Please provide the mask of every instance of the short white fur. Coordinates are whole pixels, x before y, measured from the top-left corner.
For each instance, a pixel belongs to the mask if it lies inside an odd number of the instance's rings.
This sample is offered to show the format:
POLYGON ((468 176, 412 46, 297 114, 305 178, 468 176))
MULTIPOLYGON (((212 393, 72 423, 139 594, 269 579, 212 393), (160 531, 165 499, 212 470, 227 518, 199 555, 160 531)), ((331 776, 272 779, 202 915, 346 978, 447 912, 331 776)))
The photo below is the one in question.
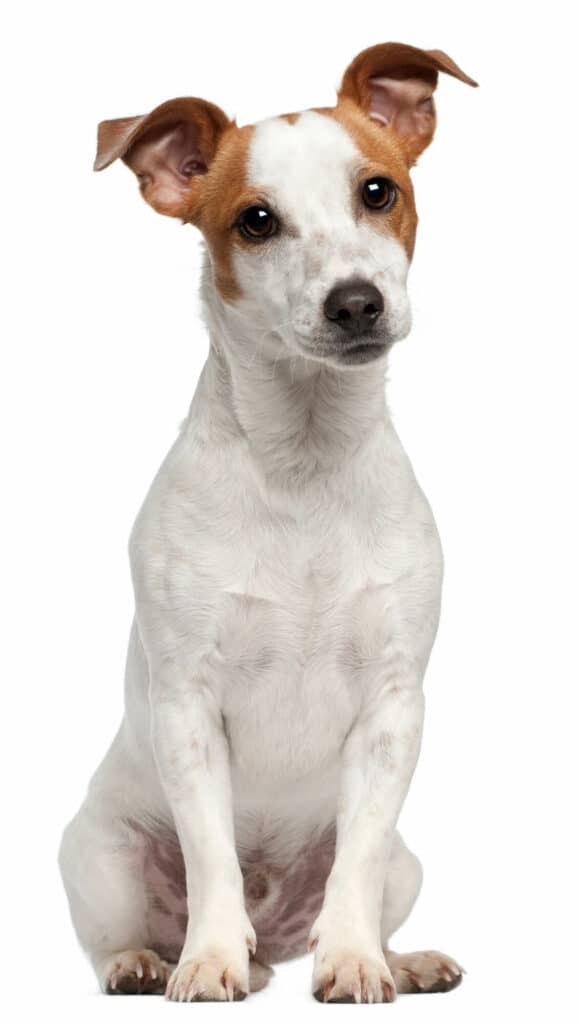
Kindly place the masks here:
MULTIPOLYGON (((287 233, 270 246, 237 252, 234 265, 243 298, 227 305, 216 291, 208 260, 202 294, 212 346, 185 424, 151 487, 134 527, 130 549, 136 608, 127 664, 125 719, 62 843, 61 866, 77 931, 105 989, 124 956, 152 945, 141 873, 142 847, 132 824, 177 831, 187 871, 188 923, 183 951, 166 990, 172 999, 229 998, 249 990, 249 956, 257 938, 244 901, 240 854, 264 843, 265 857, 280 873, 337 822, 336 853, 322 908, 310 932, 315 954, 313 990, 370 1002, 394 997, 394 960, 387 941, 409 912, 420 885, 420 867, 395 830, 418 755, 423 721, 423 678, 438 623, 442 567, 441 550, 433 517, 390 420, 384 398, 384 358, 346 371, 319 353, 320 308, 329 289, 341 280, 362 276, 383 291, 391 340, 405 336, 411 323, 405 284, 408 262, 401 243, 355 218, 351 188, 362 157, 345 129, 325 115, 307 112, 293 124, 278 118, 257 126, 250 155, 249 182, 266 193, 287 233)), ((442 958, 443 969, 457 975, 455 962, 442 958)))

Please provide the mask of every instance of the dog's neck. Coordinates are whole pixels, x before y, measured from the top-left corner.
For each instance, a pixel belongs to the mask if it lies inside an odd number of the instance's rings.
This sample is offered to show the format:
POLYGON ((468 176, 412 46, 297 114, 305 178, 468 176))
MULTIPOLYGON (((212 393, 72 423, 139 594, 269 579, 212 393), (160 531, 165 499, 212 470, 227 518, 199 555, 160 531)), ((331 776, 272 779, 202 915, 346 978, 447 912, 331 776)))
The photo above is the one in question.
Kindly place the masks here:
POLYGON ((339 473, 351 465, 389 420, 386 406, 383 362, 351 370, 341 370, 288 352, 274 357, 262 330, 254 331, 239 319, 228 317, 227 310, 204 289, 205 318, 210 332, 210 353, 191 407, 190 422, 193 429, 200 429, 218 443, 237 438, 245 440, 256 466, 270 482, 279 481, 285 486, 299 485, 315 476, 339 473))

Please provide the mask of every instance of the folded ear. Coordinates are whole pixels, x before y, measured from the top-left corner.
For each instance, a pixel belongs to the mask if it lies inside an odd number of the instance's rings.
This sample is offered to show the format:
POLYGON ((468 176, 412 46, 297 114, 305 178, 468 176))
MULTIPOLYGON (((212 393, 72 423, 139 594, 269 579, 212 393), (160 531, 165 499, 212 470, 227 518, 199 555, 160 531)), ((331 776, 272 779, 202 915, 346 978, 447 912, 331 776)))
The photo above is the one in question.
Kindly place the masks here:
POLYGON ((360 53, 346 70, 338 94, 340 99, 349 99, 358 104, 372 120, 391 127, 399 137, 409 165, 413 164, 420 153, 430 142, 434 134, 436 115, 432 97, 437 85, 438 73, 442 71, 472 86, 477 86, 476 82, 467 75, 444 52, 437 50, 427 51, 403 44, 385 43, 370 48, 360 53))
POLYGON ((98 127, 98 143, 94 169, 100 171, 120 157, 137 175, 143 197, 159 212, 171 216, 184 218, 188 215, 194 197, 192 193, 193 179, 206 173, 223 134, 232 123, 220 108, 203 100, 195 98, 179 98, 164 103, 147 115, 101 122, 98 127))

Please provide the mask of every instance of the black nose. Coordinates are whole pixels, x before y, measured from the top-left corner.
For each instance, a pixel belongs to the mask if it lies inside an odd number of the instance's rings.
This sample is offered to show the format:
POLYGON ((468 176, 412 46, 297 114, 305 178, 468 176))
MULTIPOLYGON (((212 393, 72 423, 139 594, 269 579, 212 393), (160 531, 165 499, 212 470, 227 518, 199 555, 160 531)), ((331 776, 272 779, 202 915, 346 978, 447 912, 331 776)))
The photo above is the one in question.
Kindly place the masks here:
POLYGON ((324 306, 324 312, 327 319, 338 324, 344 331, 351 335, 360 335, 367 331, 374 323, 384 310, 384 304, 382 296, 378 289, 369 282, 361 281, 352 281, 338 285, 331 290, 326 299, 324 306))

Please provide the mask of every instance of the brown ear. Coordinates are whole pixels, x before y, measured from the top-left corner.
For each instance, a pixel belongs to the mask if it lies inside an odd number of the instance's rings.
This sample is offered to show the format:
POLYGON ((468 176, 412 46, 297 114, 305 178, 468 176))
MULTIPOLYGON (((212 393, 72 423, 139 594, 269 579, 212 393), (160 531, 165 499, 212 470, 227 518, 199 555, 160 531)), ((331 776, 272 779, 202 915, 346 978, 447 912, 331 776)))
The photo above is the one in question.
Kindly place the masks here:
POLYGON ((477 86, 476 82, 467 75, 444 52, 437 50, 425 51, 408 45, 393 43, 385 43, 370 48, 360 53, 346 70, 338 94, 340 100, 347 99, 354 101, 374 120, 393 129, 402 143, 408 164, 412 165, 433 137, 436 119, 433 97, 440 70, 471 86, 477 86))
POLYGON ((220 108, 198 98, 178 98, 160 105, 147 115, 101 122, 98 127, 98 143, 94 169, 100 171, 120 157, 137 175, 143 197, 159 212, 171 216, 185 218, 189 214, 192 201, 191 187, 193 178, 206 173, 217 149, 221 137, 231 122, 220 108))

